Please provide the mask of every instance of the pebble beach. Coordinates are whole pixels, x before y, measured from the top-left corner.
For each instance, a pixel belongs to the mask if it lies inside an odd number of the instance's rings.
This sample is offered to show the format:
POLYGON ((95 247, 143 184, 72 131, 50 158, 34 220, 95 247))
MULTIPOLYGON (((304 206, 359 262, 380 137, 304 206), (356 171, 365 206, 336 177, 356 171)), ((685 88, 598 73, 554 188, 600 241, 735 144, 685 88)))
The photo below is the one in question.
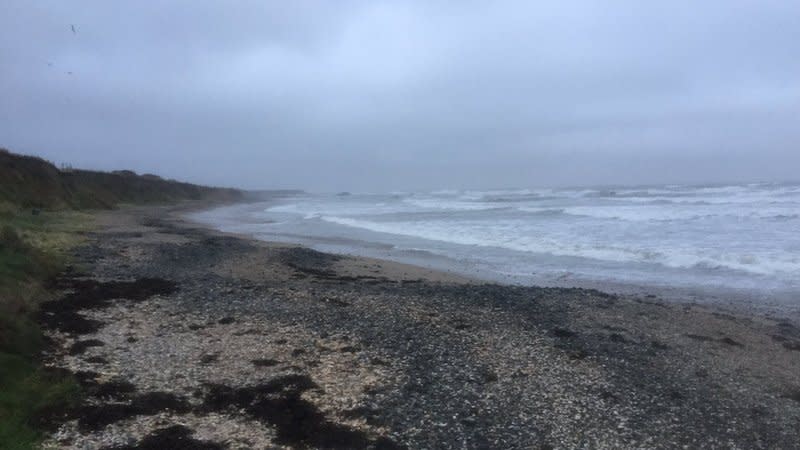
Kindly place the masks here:
POLYGON ((97 228, 86 235, 86 243, 75 251, 73 268, 54 282, 64 295, 42 306, 41 320, 53 342, 47 357, 49 367, 74 373, 87 396, 80 405, 54 416, 45 448, 128 449, 163 448, 530 448, 543 449, 566 448, 800 448, 800 327, 795 318, 735 311, 709 305, 668 303, 657 298, 614 295, 591 289, 522 287, 493 284, 389 261, 328 254, 293 245, 265 242, 209 230, 184 219, 185 206, 125 208, 97 214, 97 228))

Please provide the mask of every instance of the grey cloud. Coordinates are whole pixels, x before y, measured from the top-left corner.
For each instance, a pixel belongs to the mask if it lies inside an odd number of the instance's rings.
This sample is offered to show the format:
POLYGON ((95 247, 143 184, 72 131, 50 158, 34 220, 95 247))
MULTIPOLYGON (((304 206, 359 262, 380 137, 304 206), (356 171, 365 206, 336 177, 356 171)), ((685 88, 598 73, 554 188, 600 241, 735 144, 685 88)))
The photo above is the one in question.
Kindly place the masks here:
POLYGON ((200 182, 253 187, 297 187, 318 190, 376 190, 474 187, 720 181, 797 178, 793 170, 800 164, 800 126, 800 4, 794 1, 620 2, 572 1, 543 5, 527 2, 169 2, 34 2, 10 0, 0 6, 0 145, 77 165, 106 169, 126 167, 200 182))

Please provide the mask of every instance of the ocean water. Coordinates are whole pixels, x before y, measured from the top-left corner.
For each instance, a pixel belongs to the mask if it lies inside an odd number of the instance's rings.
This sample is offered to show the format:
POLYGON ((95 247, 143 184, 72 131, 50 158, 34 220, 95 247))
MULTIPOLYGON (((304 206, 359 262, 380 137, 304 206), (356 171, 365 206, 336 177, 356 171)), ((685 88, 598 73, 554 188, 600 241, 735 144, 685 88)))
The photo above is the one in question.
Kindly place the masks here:
POLYGON ((612 284, 686 289, 695 292, 742 292, 752 297, 800 303, 800 236, 800 184, 745 184, 721 186, 692 186, 676 185, 633 187, 564 189, 464 190, 341 195, 307 194, 275 199, 263 203, 236 205, 197 214, 194 218, 224 230, 250 234, 260 238, 301 243, 324 250, 394 259, 440 268, 445 267, 499 281, 528 284, 563 285, 597 285, 612 284))

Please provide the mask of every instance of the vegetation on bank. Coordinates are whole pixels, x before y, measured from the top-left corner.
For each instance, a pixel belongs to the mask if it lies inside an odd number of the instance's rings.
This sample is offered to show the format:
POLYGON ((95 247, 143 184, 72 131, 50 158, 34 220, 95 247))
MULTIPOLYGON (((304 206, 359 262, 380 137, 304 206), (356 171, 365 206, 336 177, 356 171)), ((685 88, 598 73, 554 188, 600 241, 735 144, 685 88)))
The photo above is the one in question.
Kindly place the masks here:
POLYGON ((41 437, 39 420, 43 413, 59 409, 77 400, 81 389, 71 376, 45 369, 39 359, 47 342, 34 318, 39 304, 55 295, 46 288, 48 280, 63 270, 68 263, 68 250, 82 241, 81 231, 91 227, 91 215, 80 210, 112 208, 120 204, 165 203, 189 199, 237 199, 241 194, 237 190, 212 188, 162 179, 152 175, 140 175, 127 171, 109 173, 78 170, 60 170, 50 163, 37 157, 16 155, 0 148, 0 449, 33 449, 41 437))
POLYGON ((164 179, 152 174, 139 175, 131 171, 104 172, 74 169, 60 169, 51 163, 38 157, 14 154, 0 147, 0 202, 6 202, 24 208, 57 209, 107 209, 122 204, 164 203, 192 199, 210 199, 231 200, 240 198, 242 194, 239 190, 210 187, 164 179))
POLYGON ((45 287, 47 280, 62 270, 67 260, 66 251, 81 240, 76 231, 88 226, 88 216, 72 212, 44 212, 34 215, 29 211, 19 209, 7 202, 0 206, 0 306, 0 402, 0 448, 17 449, 31 448, 39 438, 36 421, 43 412, 64 406, 75 400, 80 389, 72 377, 43 369, 38 358, 45 346, 45 340, 33 317, 38 303, 51 297, 45 287))

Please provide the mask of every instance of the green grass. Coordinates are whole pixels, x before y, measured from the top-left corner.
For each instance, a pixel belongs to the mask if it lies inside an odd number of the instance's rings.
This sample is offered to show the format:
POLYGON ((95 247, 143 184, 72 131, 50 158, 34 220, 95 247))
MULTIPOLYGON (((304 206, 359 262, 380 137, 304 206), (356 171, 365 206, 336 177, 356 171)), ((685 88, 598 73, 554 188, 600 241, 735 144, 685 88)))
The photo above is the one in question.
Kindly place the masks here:
POLYGON ((76 231, 87 226, 86 216, 73 213, 44 213, 34 216, 28 211, 18 211, 6 205, 0 208, 0 449, 35 449, 42 436, 37 417, 48 411, 56 410, 75 401, 79 395, 79 387, 72 377, 46 370, 40 364, 39 357, 46 343, 39 328, 33 319, 39 301, 51 298, 44 286, 45 281, 63 269, 66 262, 65 251, 81 240, 76 231))
POLYGON ((35 419, 39 414, 66 406, 76 401, 79 396, 79 387, 73 378, 49 372, 41 368, 33 358, 21 355, 0 352, 0 382, 2 386, 0 393, 0 449, 35 449, 41 437, 41 431, 37 428, 35 419))

